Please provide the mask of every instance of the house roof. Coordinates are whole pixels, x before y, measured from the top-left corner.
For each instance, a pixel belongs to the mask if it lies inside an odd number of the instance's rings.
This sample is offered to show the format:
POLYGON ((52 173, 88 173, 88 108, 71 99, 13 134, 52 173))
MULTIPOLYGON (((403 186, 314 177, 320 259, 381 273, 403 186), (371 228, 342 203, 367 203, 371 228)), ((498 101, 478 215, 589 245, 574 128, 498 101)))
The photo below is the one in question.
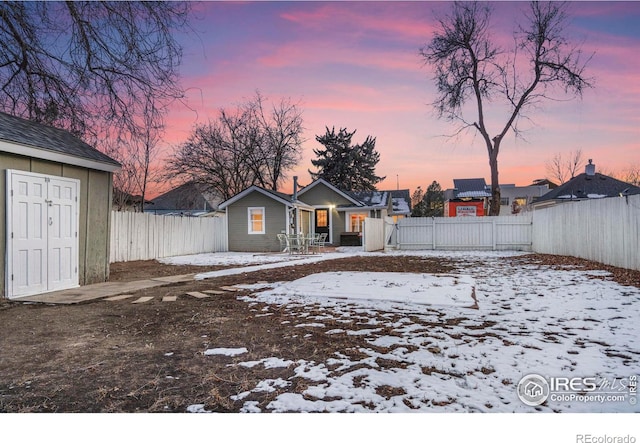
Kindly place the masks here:
POLYGON ((0 112, 0 151, 80 166, 104 171, 113 172, 120 168, 120 164, 115 160, 84 142, 67 131, 31 121, 0 112))
POLYGON ((350 201, 357 206, 362 206, 363 204, 348 193, 344 192, 325 180, 320 177, 310 184, 304 187, 298 191, 298 196, 302 195, 306 192, 318 185, 322 184, 328 187, 341 196, 350 201))
POLYGON ((411 200, 410 191, 407 189, 403 190, 398 190, 390 191, 392 200, 392 215, 407 215, 411 213, 411 200))
POLYGON ((543 195, 536 202, 536 204, 545 201, 558 200, 560 201, 612 197, 622 195, 631 195, 640 194, 640 187, 624 182, 603 174, 597 173, 590 175, 583 173, 543 195))
POLYGON ((288 207, 297 207, 312 210, 313 208, 309 205, 301 201, 292 201, 291 196, 277 191, 270 190, 254 185, 237 194, 219 205, 220 210, 224 209, 230 205, 243 198, 253 192, 258 192, 283 204, 288 207))
POLYGON ((374 207, 379 207, 384 208, 388 206, 389 199, 390 197, 390 193, 386 191, 349 191, 345 193, 351 196, 355 200, 361 203, 361 206, 374 207))
POLYGON ((189 210, 209 210, 216 209, 219 204, 221 199, 211 192, 205 191, 205 186, 192 182, 187 182, 151 200, 152 209, 158 211, 170 210, 174 211, 189 210))
POLYGON ((484 178, 472 178, 470 179, 454 179, 454 198, 474 198, 491 197, 491 193, 487 192, 487 186, 484 178))

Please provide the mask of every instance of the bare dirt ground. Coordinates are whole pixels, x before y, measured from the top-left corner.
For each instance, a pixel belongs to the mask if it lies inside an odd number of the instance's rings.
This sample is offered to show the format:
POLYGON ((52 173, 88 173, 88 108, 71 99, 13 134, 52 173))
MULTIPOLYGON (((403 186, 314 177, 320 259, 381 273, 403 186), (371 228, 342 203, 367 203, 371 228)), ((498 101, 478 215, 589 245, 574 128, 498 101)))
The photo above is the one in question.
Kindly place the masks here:
MULTIPOLYGON (((272 309, 270 316, 255 316, 256 307, 238 299, 238 292, 228 292, 202 299, 185 296, 185 292, 209 290, 231 285, 294 280, 313 273, 332 271, 349 271, 445 273, 453 269, 452 263, 439 258, 396 257, 354 257, 178 284, 140 291, 135 296, 154 296, 154 300, 141 304, 132 304, 130 300, 115 302, 101 300, 71 306, 16 303, 5 300, 0 302, 0 412, 185 412, 190 404, 204 404, 209 412, 238 412, 242 403, 231 400, 232 395, 249 390, 266 377, 264 365, 247 368, 240 372, 229 364, 235 357, 212 359, 203 352, 218 343, 225 343, 230 347, 248 347, 249 353, 243 359, 261 359, 265 354, 291 360, 321 361, 339 352, 344 354, 357 353, 365 340, 355 335, 328 335, 311 327, 304 331, 285 321, 285 314, 272 309), (161 302, 164 295, 178 295, 176 302, 161 302)), ((223 267, 169 266, 150 261, 114 264, 111 269, 113 282, 207 271, 223 267)), ((610 278, 622 284, 640 287, 640 273, 571 258, 531 254, 503 259, 526 263, 611 271, 610 278)), ((303 392, 306 387, 304 379, 293 377, 290 368, 269 369, 268 376, 291 380, 290 392, 303 392)), ((278 391, 257 396, 255 400, 263 406, 276 396, 278 391)), ((392 366, 392 360, 379 363, 392 366)))

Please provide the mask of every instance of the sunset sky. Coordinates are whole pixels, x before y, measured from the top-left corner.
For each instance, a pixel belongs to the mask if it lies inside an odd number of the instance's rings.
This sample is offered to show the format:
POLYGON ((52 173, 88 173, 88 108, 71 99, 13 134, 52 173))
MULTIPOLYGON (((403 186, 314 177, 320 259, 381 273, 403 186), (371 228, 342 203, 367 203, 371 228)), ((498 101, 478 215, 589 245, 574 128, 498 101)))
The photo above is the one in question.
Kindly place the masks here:
MULTIPOLYGON (((435 179, 444 188, 453 187, 453 178, 490 178, 487 153, 481 139, 472 132, 452 139, 453 125, 437 118, 429 104, 435 97, 433 74, 420 57, 418 50, 428 42, 435 27, 435 13, 448 10, 449 2, 214 2, 194 3, 193 32, 179 36, 184 48, 182 83, 188 90, 188 108, 176 106, 168 117, 165 151, 186 140, 194 124, 216 118, 218 108, 229 108, 251 97, 256 90, 275 102, 284 97, 300 102, 305 126, 303 156, 298 168, 287 175, 298 175, 302 184, 310 183, 312 149, 320 146, 314 136, 324 134, 326 126, 356 130, 353 143, 361 143, 369 134, 377 139, 376 148, 381 155, 376 174, 387 177, 379 189, 427 187, 435 179)), ((572 2, 568 36, 592 57, 585 74, 594 79, 594 88, 586 91, 581 100, 545 102, 540 109, 529 112, 524 141, 511 134, 503 141, 499 160, 500 182, 525 186, 546 175, 545 163, 557 154, 581 149, 585 159, 592 158, 600 172, 616 173, 640 161, 640 2, 572 2)), ((494 36, 505 46, 509 45, 515 25, 527 3, 494 2, 494 36)), ((503 125, 506 119, 494 113, 495 122, 503 125)), ((499 124, 490 127, 493 136, 499 131, 499 124)), ((289 182, 280 191, 291 192, 289 182)))

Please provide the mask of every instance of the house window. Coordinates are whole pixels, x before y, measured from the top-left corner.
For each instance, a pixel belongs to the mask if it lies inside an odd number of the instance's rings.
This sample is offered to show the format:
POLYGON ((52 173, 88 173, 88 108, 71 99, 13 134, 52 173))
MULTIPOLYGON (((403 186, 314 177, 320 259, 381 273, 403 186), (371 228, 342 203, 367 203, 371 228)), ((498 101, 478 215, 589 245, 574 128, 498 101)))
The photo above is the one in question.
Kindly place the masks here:
POLYGON ((502 197, 501 200, 501 205, 504 206, 508 206, 509 204, 509 198, 507 197, 502 197))
POLYGON ((349 232, 362 232, 365 218, 367 217, 367 214, 361 213, 353 213, 349 215, 349 232))
POLYGON ((265 211, 264 207, 248 207, 248 234, 265 234, 265 211))

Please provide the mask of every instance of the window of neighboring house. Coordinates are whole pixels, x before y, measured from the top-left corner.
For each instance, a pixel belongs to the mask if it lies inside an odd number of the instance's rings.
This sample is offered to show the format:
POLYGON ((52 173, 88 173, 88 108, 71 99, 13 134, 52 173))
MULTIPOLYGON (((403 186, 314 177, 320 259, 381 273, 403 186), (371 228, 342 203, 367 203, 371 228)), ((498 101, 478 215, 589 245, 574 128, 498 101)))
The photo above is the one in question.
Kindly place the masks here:
POLYGON ((501 200, 501 205, 504 206, 508 206, 509 204, 509 198, 507 197, 502 197, 501 200))
POLYGON ((363 230, 364 221, 368 214, 362 213, 350 213, 349 216, 349 232, 362 232, 363 230))
POLYGON ((265 234, 265 207, 248 207, 248 234, 265 234))

